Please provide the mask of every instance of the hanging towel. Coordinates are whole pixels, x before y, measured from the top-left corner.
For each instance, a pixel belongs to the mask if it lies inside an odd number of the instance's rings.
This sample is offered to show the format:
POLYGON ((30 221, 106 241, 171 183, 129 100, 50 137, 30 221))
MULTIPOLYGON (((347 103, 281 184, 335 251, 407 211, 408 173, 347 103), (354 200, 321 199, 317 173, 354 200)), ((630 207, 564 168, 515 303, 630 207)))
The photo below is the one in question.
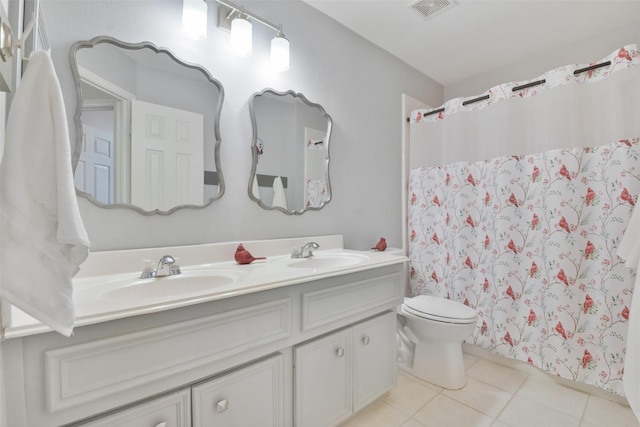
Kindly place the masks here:
POLYGON ((79 213, 73 180, 67 119, 61 89, 49 53, 42 51, 32 53, 25 73, 16 92, 7 121, 5 146, 0 171, 0 297, 65 336, 71 336, 75 318, 72 296, 72 278, 89 254, 89 241, 79 213))
POLYGON ((281 178, 278 176, 274 178, 273 185, 273 191, 274 195, 273 196, 272 207, 281 207, 287 210, 287 204, 285 192, 282 182, 281 178))
POLYGON ((618 255, 625 260, 625 265, 636 270, 636 280, 633 293, 629 316, 629 326, 626 341, 626 352, 624 365, 623 384, 624 391, 629 404, 637 419, 640 420, 640 283, 640 238, 640 209, 635 208, 628 226, 618 248, 618 255))

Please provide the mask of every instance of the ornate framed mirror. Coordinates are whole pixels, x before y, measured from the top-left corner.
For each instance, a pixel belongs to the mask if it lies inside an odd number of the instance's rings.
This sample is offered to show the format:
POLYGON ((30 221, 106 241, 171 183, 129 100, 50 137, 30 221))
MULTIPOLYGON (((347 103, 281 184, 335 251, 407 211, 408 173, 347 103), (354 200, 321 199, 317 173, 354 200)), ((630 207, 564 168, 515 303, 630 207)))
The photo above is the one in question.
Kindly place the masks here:
POLYGON ((318 210, 331 200, 331 188, 329 176, 329 148, 332 125, 332 119, 321 105, 309 101, 304 95, 291 91, 279 92, 269 88, 251 96, 249 107, 253 129, 252 152, 253 163, 249 184, 249 197, 265 209, 276 209, 291 215, 301 214, 308 210, 318 210))
POLYGON ((220 146, 219 120, 224 96, 223 86, 203 67, 183 61, 167 50, 148 42, 128 43, 106 36, 100 36, 87 41, 76 42, 71 48, 70 59, 77 92, 77 107, 75 118, 77 141, 73 157, 74 175, 77 193, 102 208, 127 207, 147 215, 157 214, 168 215, 181 208, 203 208, 224 194, 224 182, 219 158, 220 146))

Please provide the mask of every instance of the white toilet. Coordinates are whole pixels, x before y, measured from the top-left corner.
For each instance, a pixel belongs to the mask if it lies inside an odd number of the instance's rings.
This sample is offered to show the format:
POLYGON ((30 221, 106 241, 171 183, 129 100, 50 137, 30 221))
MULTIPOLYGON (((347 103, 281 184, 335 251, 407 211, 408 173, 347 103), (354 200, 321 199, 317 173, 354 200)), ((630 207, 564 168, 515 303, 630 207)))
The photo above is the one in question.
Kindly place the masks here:
POLYGON ((444 298, 425 295, 421 295, 411 298, 405 298, 400 310, 400 314, 404 320, 404 326, 401 331, 415 344, 415 348, 412 366, 406 368, 412 375, 431 383, 447 389, 460 389, 466 385, 465 372, 462 354, 462 341, 472 334, 476 326, 477 314, 473 309, 461 303, 444 298))

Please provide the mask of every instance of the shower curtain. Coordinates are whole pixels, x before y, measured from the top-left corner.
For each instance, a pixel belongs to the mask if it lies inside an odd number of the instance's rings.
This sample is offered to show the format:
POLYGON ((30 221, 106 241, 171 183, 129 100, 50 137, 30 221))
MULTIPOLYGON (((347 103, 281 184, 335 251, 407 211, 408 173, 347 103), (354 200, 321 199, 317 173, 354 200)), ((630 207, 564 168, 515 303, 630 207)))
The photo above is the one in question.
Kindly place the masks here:
POLYGON ((465 99, 450 100, 437 115, 421 109, 412 113, 408 219, 411 295, 430 294, 454 299, 475 308, 479 316, 475 333, 466 341, 503 356, 521 360, 561 377, 594 385, 623 396, 623 376, 627 333, 635 273, 615 254, 640 194, 640 102, 636 94, 640 93, 640 59, 636 46, 629 45, 614 52, 598 64, 610 60, 610 65, 575 74, 583 65, 559 67, 531 81, 510 83, 489 89, 481 102, 464 103, 465 99), (542 84, 522 89, 517 87, 544 80, 542 84))

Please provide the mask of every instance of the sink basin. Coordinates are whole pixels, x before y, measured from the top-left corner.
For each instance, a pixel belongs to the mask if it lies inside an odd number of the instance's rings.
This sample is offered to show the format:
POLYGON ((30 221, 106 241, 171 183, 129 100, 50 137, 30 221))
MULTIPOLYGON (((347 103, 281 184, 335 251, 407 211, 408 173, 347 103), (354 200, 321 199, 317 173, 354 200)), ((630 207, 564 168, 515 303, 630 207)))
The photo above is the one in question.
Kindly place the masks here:
POLYGON ((366 262, 369 258, 365 255, 348 253, 342 253, 338 254, 314 254, 311 258, 291 259, 287 265, 292 268, 300 268, 317 270, 321 269, 338 268, 356 265, 366 262))
POLYGON ((192 271, 166 277, 142 279, 138 278, 126 278, 113 280, 104 285, 109 288, 101 294, 101 298, 113 300, 120 299, 151 299, 191 295, 197 293, 203 293, 217 287, 230 284, 238 280, 238 273, 232 270, 204 270, 200 271, 192 271))

